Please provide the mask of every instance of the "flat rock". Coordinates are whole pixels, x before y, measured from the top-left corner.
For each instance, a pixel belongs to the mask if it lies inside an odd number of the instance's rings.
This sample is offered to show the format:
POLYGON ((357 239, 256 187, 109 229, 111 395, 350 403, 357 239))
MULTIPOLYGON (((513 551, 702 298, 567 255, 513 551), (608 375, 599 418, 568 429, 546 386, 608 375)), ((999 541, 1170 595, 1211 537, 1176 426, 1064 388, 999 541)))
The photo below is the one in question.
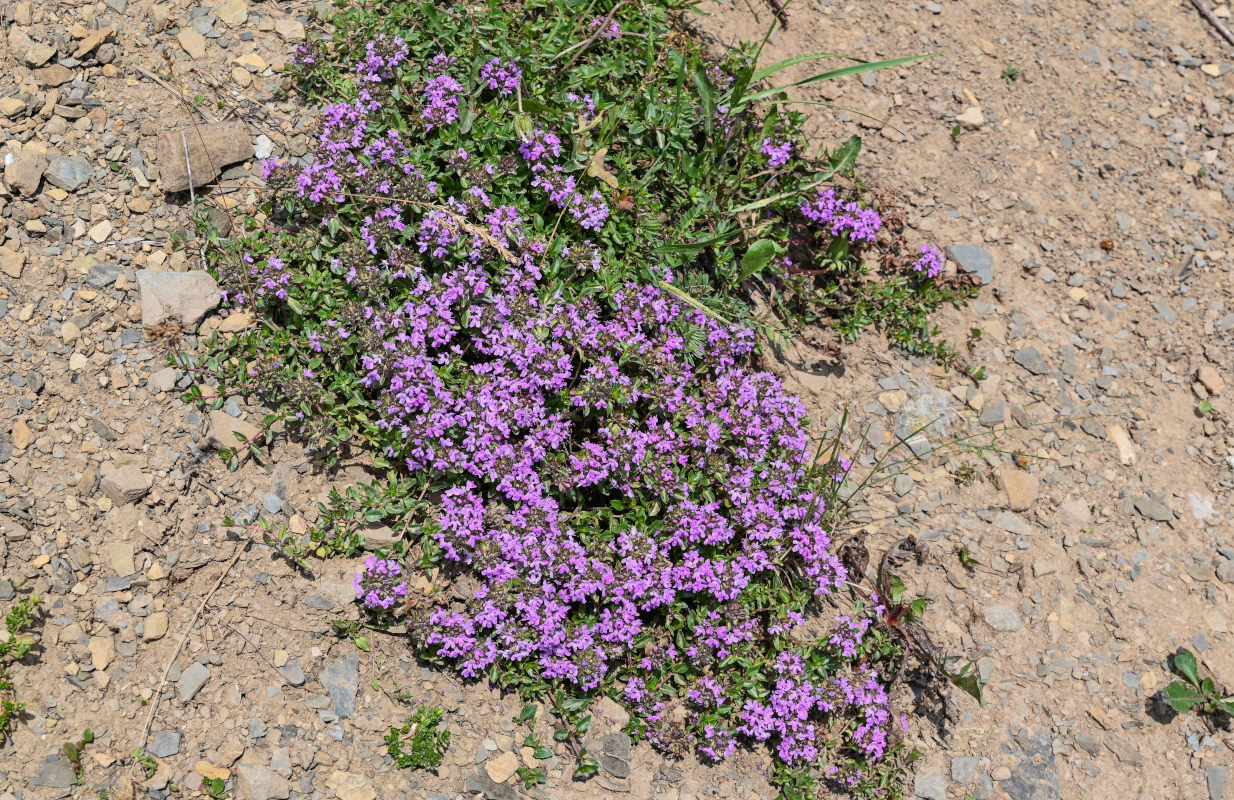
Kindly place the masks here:
POLYGON ((299 658, 295 658, 288 661, 283 665, 277 668, 281 676, 294 686, 300 686, 305 683, 306 677, 299 658))
POLYGON ((1212 365, 1202 365, 1197 371, 1197 379, 1205 388, 1208 393, 1215 396, 1221 394, 1223 390, 1223 381, 1218 371, 1212 365))
POLYGON ((330 696, 333 703, 335 714, 341 719, 345 719, 356 712, 356 698, 359 682, 359 659, 355 653, 350 653, 336 661, 320 673, 319 680, 330 696))
POLYGON ((1173 519, 1173 514, 1171 510, 1165 503, 1148 496, 1135 496, 1133 500, 1133 505, 1136 511, 1142 516, 1153 521, 1166 522, 1173 519))
POLYGON ((38 786, 55 789, 67 789, 75 786, 77 782, 77 777, 72 764, 65 757, 57 757, 42 764, 31 782, 34 786, 38 786))
POLYGON ((478 769, 466 776, 465 784, 467 792, 480 795, 487 800, 519 800, 519 795, 514 786, 495 783, 483 769, 478 769))
POLYGON ((43 154, 31 151, 23 151, 15 155, 5 168, 5 182, 24 196, 32 196, 37 193, 42 179, 49 163, 43 154))
POLYGON ((287 800, 290 796, 292 787, 290 782, 265 765, 253 763, 241 763, 235 769, 236 797, 251 800, 287 800))
POLYGON ((980 758, 976 756, 968 756, 964 757, 956 757, 951 760, 951 777, 954 782, 963 785, 969 785, 975 780, 978 767, 980 763, 980 758))
POLYGON ((25 251, 15 251, 5 247, 0 247, 0 270, 6 275, 12 278, 20 278, 27 258, 25 251))
POLYGON ((246 0, 227 0, 218 10, 219 20, 228 26, 235 27, 244 24, 248 18, 248 6, 246 0))
POLYGON ((299 41, 304 39, 306 34, 304 25, 294 18, 288 17, 281 17, 275 20, 274 25, 275 31, 283 38, 288 41, 299 41))
POLYGON ((166 192, 188 191, 189 187, 189 170, 191 169, 193 186, 198 187, 216 180, 226 166, 252 158, 255 154, 251 140, 244 123, 236 121, 200 125, 169 131, 159 138, 156 157, 160 172, 162 189, 166 192))
POLYGON ((995 520, 995 525, 999 528, 1007 532, 1020 536, 1027 536, 1032 533, 1032 529, 1031 525, 1015 514, 1009 511, 999 513, 995 520))
POLYGON ((35 43, 25 52, 22 58, 25 64, 32 69, 40 67, 45 64, 56 55, 56 49, 53 45, 42 43, 35 43))
POLYGON ((1009 508, 1014 511, 1027 511, 1037 499, 1039 488, 1039 482, 1036 476, 1026 471, 1005 467, 1000 470, 1000 480, 1008 498, 1009 508))
POLYGON ((96 671, 106 669, 114 659, 116 655, 115 640, 110 636, 95 636, 89 640, 88 647, 91 657, 91 664, 96 671))
POLYGON ((205 37, 188 27, 182 27, 178 33, 176 38, 181 47, 189 56, 195 60, 204 58, 206 50, 206 41, 205 37))
POLYGON ((1048 367, 1040 353, 1036 348, 1030 346, 1015 353, 1013 357, 1016 363, 1034 375, 1043 375, 1048 371, 1048 367))
POLYGON ((155 732, 151 743, 148 747, 149 753, 158 758, 166 758, 179 753, 182 736, 180 732, 163 730, 155 732))
POLYGON ((122 271, 118 263, 111 261, 105 261, 91 265, 84 283, 92 289, 103 289, 115 283, 122 271))
POLYGON ((100 481, 100 489, 115 505, 120 506, 127 503, 136 502, 145 496, 149 490, 145 476, 137 465, 129 464, 112 471, 100 481))
POLYGON ((90 180, 93 174, 93 167, 89 162, 77 157, 59 156, 51 160, 44 175, 45 179, 53 185, 66 191, 75 192, 85 186, 90 180))
POLYGON ((1136 766, 1141 766, 1146 762, 1141 750, 1126 738, 1111 733, 1106 735, 1105 746, 1122 762, 1136 766))
POLYGON ((520 765, 519 757, 512 752, 507 751, 494 758, 488 759, 484 765, 486 773, 493 782, 500 784, 505 783, 510 777, 514 775, 520 765))
POLYGON ((996 604, 983 607, 982 616, 990 627, 997 631, 1004 632, 1016 632, 1022 629, 1022 621, 1018 613, 1010 607, 1002 604, 996 604))
POLYGON ((115 29, 111 27, 102 27, 90 33, 80 41, 73 55, 75 59, 82 59, 97 47, 111 37, 115 33, 115 29))
POLYGON ((595 740, 593 751, 603 770, 608 774, 623 779, 630 777, 631 739, 626 733, 612 733, 600 737, 595 740))
POLYGON ((1226 783, 1228 779, 1228 766, 1223 765, 1210 767, 1206 768, 1206 778, 1209 800, 1222 800, 1226 783))
POLYGON ((945 247, 946 255, 963 271, 979 278, 982 284, 991 284, 994 277, 994 263, 991 254, 982 246, 975 244, 962 244, 945 247))
POLYGON ((138 271, 137 275, 141 298, 142 325, 148 327, 170 321, 176 321, 193 331, 205 315, 220 304, 221 297, 216 281, 207 272, 198 270, 179 273, 144 269, 138 271))
POLYGON ((151 374, 147 379, 147 388, 153 393, 159 394, 169 392, 174 389, 178 374, 177 370, 173 367, 166 367, 151 374))
POLYGON ((176 684, 176 691, 179 698, 182 702, 187 702, 193 699, 200 690, 211 677, 211 672, 205 665, 196 662, 183 671, 176 684))
POLYGON ((142 636, 143 640, 148 641, 154 641, 162 638, 167 633, 169 622, 168 614, 164 611, 159 611, 149 615, 144 621, 142 636))
POLYGON ((207 435, 207 444, 214 449, 228 449, 238 453, 241 460, 247 459, 250 449, 244 446, 244 442, 252 442, 262 435, 262 430, 257 426, 230 415, 221 409, 212 411, 209 416, 209 425, 207 435))
POLYGON ((921 800, 949 800, 947 793, 947 781, 941 771, 935 770, 914 776, 914 795, 921 800))
POLYGON ((335 770, 326 781, 326 786, 331 789, 340 800, 376 800, 377 793, 367 777, 359 774, 335 770))

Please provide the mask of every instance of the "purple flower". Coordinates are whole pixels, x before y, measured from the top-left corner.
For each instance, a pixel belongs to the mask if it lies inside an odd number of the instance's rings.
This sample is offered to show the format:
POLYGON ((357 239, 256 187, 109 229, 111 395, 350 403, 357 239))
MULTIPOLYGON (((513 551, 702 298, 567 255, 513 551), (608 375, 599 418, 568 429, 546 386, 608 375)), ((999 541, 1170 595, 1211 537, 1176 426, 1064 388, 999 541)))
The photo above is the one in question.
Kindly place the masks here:
POLYGON ((813 199, 805 201, 801 208, 803 214, 832 236, 845 236, 852 242, 874 242, 882 225, 881 216, 873 209, 862 208, 856 201, 843 201, 837 194, 834 188, 828 187, 819 191, 813 199))
POLYGON ((508 60, 503 63, 500 58, 494 58, 483 67, 480 74, 481 79, 489 89, 496 90, 502 97, 514 94, 518 87, 522 73, 518 66, 508 60))
POLYGON ((924 272, 927 278, 932 279, 939 275, 942 271, 945 263, 944 253, 936 246, 932 244, 923 244, 921 248, 921 256, 913 263, 912 267, 915 272, 924 272))
POLYGON ((375 556, 370 556, 365 563, 364 568, 355 575, 354 584, 357 599, 367 610, 381 612, 387 611, 406 595, 407 581, 401 578, 402 566, 391 560, 379 559, 375 556))
POLYGON ((791 141, 777 141, 767 136, 763 141, 759 151, 768 157, 768 165, 773 168, 781 166, 787 163, 791 156, 793 146, 791 141))

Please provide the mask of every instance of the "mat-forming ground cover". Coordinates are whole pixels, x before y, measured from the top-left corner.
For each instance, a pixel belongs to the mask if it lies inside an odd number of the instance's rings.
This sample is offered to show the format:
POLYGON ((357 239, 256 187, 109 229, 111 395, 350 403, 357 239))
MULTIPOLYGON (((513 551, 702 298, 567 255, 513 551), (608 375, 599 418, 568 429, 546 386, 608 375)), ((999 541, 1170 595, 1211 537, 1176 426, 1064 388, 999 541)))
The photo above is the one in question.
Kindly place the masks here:
MULTIPOLYGON (((913 242, 851 180, 856 139, 821 158, 809 158, 799 113, 784 109, 774 67, 758 69, 755 46, 714 61, 675 21, 672 3, 528 1, 471 7, 402 3, 352 9, 335 19, 336 38, 303 46, 296 60, 305 95, 324 102, 316 148, 303 162, 264 164, 272 198, 239 239, 217 249, 214 266, 232 309, 253 310, 263 325, 215 346, 206 365, 225 391, 257 395, 329 463, 346 450, 363 450, 388 472, 386 480, 339 495, 306 544, 275 536, 294 555, 356 554, 365 524, 387 521, 403 538, 370 557, 356 578, 356 595, 378 624, 405 626, 422 657, 548 703, 562 723, 557 738, 578 759, 580 779, 598 767, 578 745, 590 701, 607 694, 631 710, 630 732, 665 750, 723 760, 744 743, 768 743, 787 794, 822 780, 860 794, 879 792, 893 768, 897 729, 888 694, 903 652, 878 622, 885 610, 877 594, 853 604, 834 537, 848 460, 806 436, 804 405, 752 362, 760 332, 778 337, 797 325, 824 319, 846 335, 877 324, 907 346, 937 353, 925 315, 965 291, 942 277, 942 255, 931 243, 913 242)), ((819 79, 902 63, 848 63, 819 79)), ((234 451, 259 449, 260 441, 237 441, 234 451)))

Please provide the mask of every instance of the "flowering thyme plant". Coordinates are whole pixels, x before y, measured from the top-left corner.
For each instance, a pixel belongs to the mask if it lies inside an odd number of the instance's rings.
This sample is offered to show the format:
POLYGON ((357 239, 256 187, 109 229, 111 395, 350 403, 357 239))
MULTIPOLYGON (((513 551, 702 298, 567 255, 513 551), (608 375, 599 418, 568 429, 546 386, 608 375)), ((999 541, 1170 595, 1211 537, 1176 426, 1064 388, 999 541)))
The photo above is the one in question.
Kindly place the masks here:
MULTIPOLYGON (((898 671, 899 646, 875 625, 877 601, 831 621, 819 616, 820 600, 839 601, 849 572, 836 554, 834 532, 849 462, 835 451, 823 458, 807 433, 804 407, 774 376, 751 367, 757 338, 746 326, 750 296, 774 286, 793 299, 779 310, 804 316, 848 312, 826 301, 828 281, 860 274, 862 248, 901 258, 881 212, 846 188, 818 183, 843 173, 846 155, 818 165, 801 157, 801 117, 771 104, 754 114, 747 49, 721 64, 707 62, 696 43, 672 33, 666 5, 608 7, 601 16, 585 15, 563 0, 447 12, 429 3, 347 11, 333 45, 306 44, 297 57, 306 90, 327 99, 311 159, 263 164, 272 197, 241 238, 218 252, 215 267, 230 304, 266 319, 268 327, 216 342, 210 368, 229 386, 258 395, 329 460, 352 445, 366 448, 389 473, 384 484, 339 495, 314 534, 319 555, 355 553, 361 525, 388 517, 409 538, 367 561, 355 580, 358 601, 384 618, 399 614, 423 656, 551 703, 559 716, 576 720, 589 699, 607 693, 632 711, 630 730, 672 753, 689 748, 720 761, 744 743, 767 743, 779 759, 785 788, 822 780, 858 791, 875 781, 897 737, 887 682, 898 671), (735 209, 754 203, 776 232, 772 247, 743 242, 735 209), (435 590, 421 595, 406 580, 411 570, 424 570, 435 590)), ((920 263, 898 266, 893 285, 915 298, 903 330, 918 330, 928 309, 956 295, 939 278, 937 250, 923 250, 920 263)))

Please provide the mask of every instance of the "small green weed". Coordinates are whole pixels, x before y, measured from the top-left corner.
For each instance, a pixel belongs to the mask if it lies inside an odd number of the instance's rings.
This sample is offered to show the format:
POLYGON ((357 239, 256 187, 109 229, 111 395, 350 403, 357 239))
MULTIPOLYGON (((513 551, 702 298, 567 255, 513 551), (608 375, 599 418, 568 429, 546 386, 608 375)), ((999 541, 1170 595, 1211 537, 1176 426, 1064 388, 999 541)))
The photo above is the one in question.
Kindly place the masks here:
POLYGON ((16 699, 10 671, 12 665, 24 658, 32 651, 36 641, 34 637, 25 635, 33 628, 41 598, 35 597, 25 597, 13 603, 5 618, 6 637, 0 641, 0 744, 5 743, 10 735, 13 727, 24 711, 25 705, 16 699))
POLYGON ((438 726, 444 716, 440 707, 424 706, 417 710, 402 727, 392 727, 384 740, 387 746, 387 752, 398 768, 425 769, 434 769, 439 766, 450 742, 451 735, 448 730, 439 730, 438 726))
POLYGON ((1019 77, 1019 72, 1015 66, 1008 64, 1001 73, 1000 77, 1006 81, 1008 85, 1012 85, 1019 77))
POLYGON ((201 789, 204 794, 209 797, 214 798, 214 800, 221 800, 227 796, 225 781, 221 778, 211 778, 203 781, 201 789))
POLYGON ((81 738, 76 742, 66 742, 62 747, 61 751, 64 756, 71 764, 79 784, 81 783, 83 776, 83 769, 81 761, 81 755, 86 745, 91 744, 94 740, 94 735, 91 729, 85 729, 81 738))
POLYGON ((142 748, 138 747, 133 750, 132 757, 137 764, 141 766, 147 779, 151 778, 158 771, 159 765, 156 759, 142 748))
POLYGON ((1181 649, 1172 659, 1174 671, 1182 676, 1182 680, 1176 680, 1164 689, 1166 702, 1178 713, 1186 713, 1192 710, 1211 715, 1216 714, 1234 715, 1234 694, 1226 696, 1224 688, 1218 685, 1212 677, 1201 678, 1199 674, 1199 663, 1195 655, 1187 649, 1181 649))

